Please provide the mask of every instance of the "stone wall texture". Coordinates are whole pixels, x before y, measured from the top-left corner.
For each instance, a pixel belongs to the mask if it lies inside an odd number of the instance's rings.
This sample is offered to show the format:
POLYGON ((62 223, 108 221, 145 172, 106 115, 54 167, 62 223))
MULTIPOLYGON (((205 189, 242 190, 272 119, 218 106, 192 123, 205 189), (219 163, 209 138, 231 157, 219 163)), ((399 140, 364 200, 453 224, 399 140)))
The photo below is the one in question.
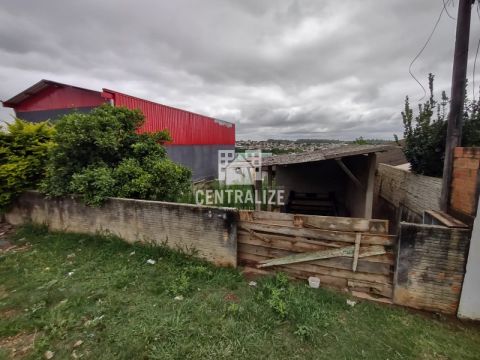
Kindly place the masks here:
POLYGON ((92 234, 101 233, 111 233, 131 243, 138 242, 164 245, 176 249, 195 251, 199 257, 221 266, 236 266, 237 250, 237 221, 238 213, 235 209, 221 208, 162 202, 129 199, 111 198, 101 207, 96 208, 88 207, 73 198, 48 199, 38 192, 31 191, 23 194, 16 202, 9 212, 5 214, 5 219, 14 226, 30 222, 41 224, 45 224, 52 230, 75 232, 92 234))

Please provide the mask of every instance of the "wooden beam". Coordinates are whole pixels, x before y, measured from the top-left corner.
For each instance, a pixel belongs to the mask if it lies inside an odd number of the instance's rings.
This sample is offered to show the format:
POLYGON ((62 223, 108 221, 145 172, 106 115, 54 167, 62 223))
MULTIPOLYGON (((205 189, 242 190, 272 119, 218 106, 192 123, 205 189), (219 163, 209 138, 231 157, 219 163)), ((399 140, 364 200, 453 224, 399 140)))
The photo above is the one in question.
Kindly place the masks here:
POLYGON ((343 162, 341 158, 337 158, 339 159, 335 159, 335 160, 340 167, 349 177, 356 186, 363 189, 364 187, 360 181, 358 179, 343 162))
MULTIPOLYGON (((343 248, 324 250, 315 252, 296 254, 274 259, 262 261, 257 267, 260 268, 305 262, 322 259, 332 258, 337 257, 344 256, 353 257, 355 250, 355 246, 348 246, 343 248)), ((359 255, 359 257, 365 257, 384 254, 386 253, 384 246, 371 246, 366 248, 362 249, 363 250, 359 255)))
MULTIPOLYGON (((273 171, 272 166, 268 166, 267 169, 267 184, 268 184, 267 188, 268 190, 272 190, 273 186, 273 171)), ((272 204, 269 202, 268 201, 267 207, 267 211, 272 211, 272 204)))
POLYGON ((373 205, 374 191, 375 173, 376 169, 377 157, 375 153, 373 153, 368 155, 368 176, 365 197, 365 203, 364 218, 371 219, 373 215, 373 205))

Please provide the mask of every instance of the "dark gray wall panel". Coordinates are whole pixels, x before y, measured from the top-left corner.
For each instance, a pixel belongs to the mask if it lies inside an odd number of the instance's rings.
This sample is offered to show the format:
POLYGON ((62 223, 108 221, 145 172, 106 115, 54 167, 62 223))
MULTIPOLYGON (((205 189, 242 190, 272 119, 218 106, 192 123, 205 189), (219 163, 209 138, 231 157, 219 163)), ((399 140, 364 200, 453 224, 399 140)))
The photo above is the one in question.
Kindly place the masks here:
POLYGON ((234 150, 236 145, 174 145, 166 147, 168 155, 172 161, 179 163, 189 168, 193 171, 193 180, 210 179, 218 178, 218 150, 234 150))

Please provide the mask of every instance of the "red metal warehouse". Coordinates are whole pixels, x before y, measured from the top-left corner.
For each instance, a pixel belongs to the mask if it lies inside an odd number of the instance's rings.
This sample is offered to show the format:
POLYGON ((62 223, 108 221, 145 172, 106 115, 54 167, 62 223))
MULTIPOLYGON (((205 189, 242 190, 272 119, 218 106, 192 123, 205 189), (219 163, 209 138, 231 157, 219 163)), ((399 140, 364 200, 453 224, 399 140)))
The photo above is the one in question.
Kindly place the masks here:
POLYGON ((216 177, 218 172, 218 150, 233 150, 235 145, 235 125, 231 123, 142 99, 112 90, 105 89, 101 92, 47 80, 42 80, 8 100, 3 102, 3 106, 13 108, 17 117, 29 121, 36 122, 49 119, 54 120, 60 116, 73 112, 87 112, 104 103, 109 102, 115 106, 122 106, 131 109, 140 109, 145 116, 145 122, 140 131, 145 132, 153 132, 167 129, 170 133, 173 141, 166 146, 168 154, 171 159, 192 169, 194 180, 216 177))

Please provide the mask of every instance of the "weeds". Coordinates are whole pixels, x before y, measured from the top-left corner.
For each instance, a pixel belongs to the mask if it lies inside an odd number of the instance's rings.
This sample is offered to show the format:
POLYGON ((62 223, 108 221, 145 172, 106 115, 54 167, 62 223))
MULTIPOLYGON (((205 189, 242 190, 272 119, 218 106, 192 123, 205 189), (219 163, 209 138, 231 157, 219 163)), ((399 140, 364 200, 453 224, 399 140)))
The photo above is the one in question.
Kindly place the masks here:
MULTIPOLYGON (((478 328, 455 324, 446 319, 437 319, 414 315, 405 310, 361 302, 353 308, 346 306, 346 296, 321 289, 310 289, 303 283, 292 282, 283 274, 257 280, 257 287, 250 287, 237 270, 219 268, 167 248, 126 244, 113 236, 91 236, 75 234, 48 233, 46 229, 28 226, 19 230, 13 240, 32 243, 28 251, 1 255, 0 264, 0 343, 21 333, 30 339, 36 333, 34 346, 29 350, 26 359, 41 359, 46 351, 53 351, 56 359, 80 358, 85 359, 179 359, 183 358, 228 359, 353 359, 357 358, 382 359, 451 358, 476 359, 480 350, 480 332, 478 328), (146 264, 147 259, 156 259, 155 265, 146 264), (82 346, 73 347, 81 339, 82 346)), ((7 357, 11 348, 6 345, 0 351, 0 359, 7 357)))

